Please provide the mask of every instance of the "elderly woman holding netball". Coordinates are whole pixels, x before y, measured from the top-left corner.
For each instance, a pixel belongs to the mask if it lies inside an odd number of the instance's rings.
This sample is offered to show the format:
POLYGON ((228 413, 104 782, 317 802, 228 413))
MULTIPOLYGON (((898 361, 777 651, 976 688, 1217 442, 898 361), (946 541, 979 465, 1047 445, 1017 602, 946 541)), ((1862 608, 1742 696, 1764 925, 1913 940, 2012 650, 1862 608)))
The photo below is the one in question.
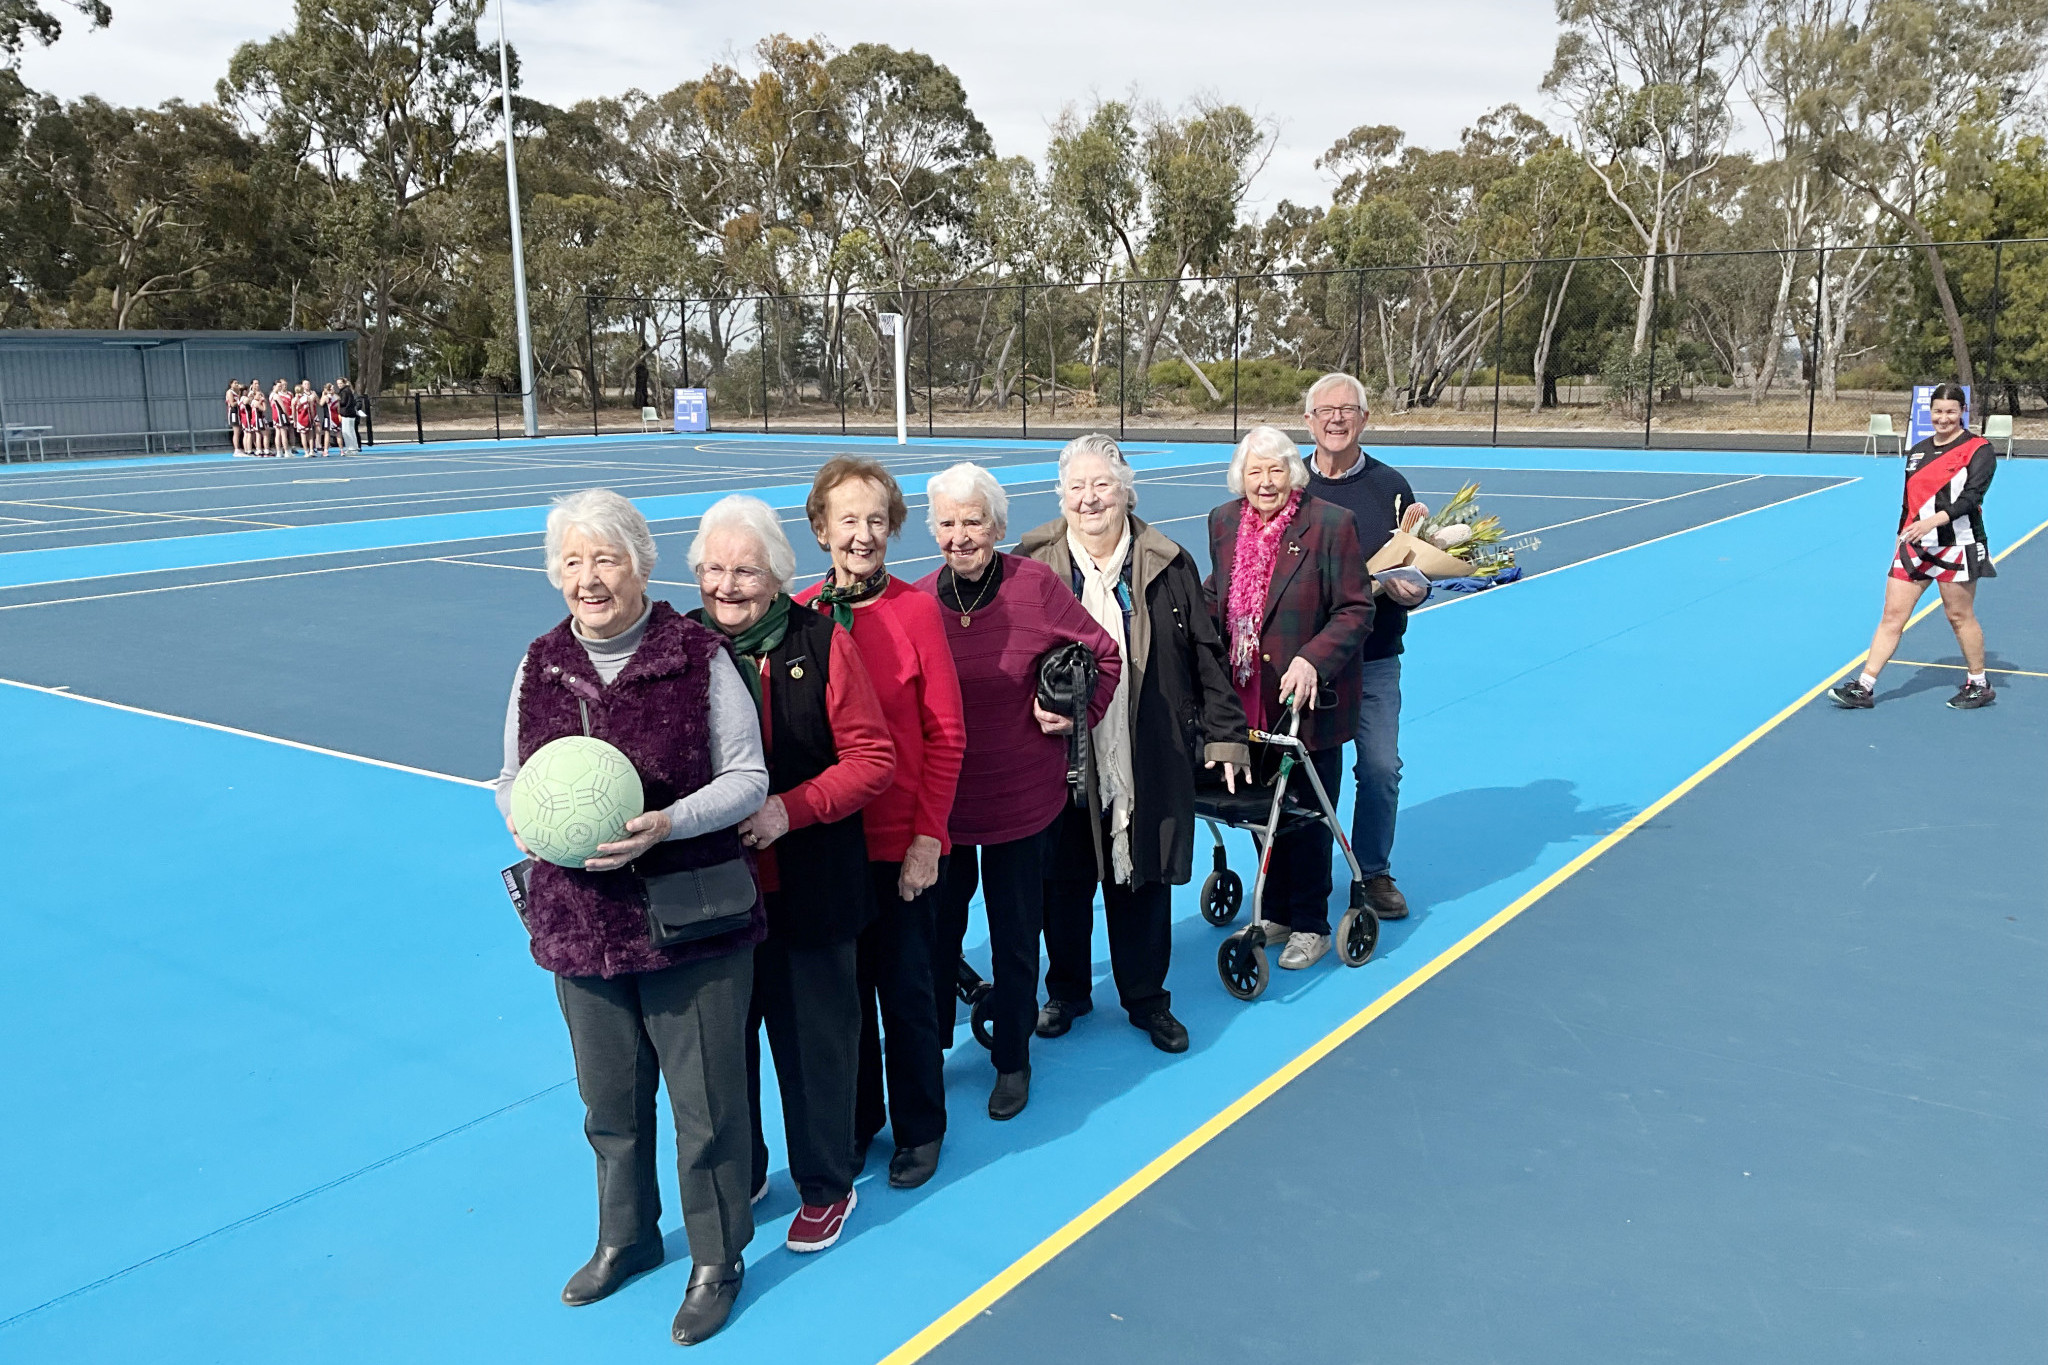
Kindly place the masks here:
POLYGON ((947 1124, 941 1037, 933 1005, 937 891, 951 846, 950 821, 966 738, 960 689, 937 602, 887 571, 887 549, 907 519, 907 503, 895 479, 878 461, 838 456, 819 468, 806 504, 810 528, 832 563, 826 579, 796 595, 845 627, 858 647, 885 714, 896 757, 894 781, 862 813, 876 914, 857 946, 862 1019, 855 1147, 862 1154, 886 1122, 894 1138, 887 1179, 896 1188, 920 1187, 935 1173, 947 1124))
POLYGON ((833 1246, 856 1202, 855 1105, 861 1015, 855 942, 874 914, 861 809, 890 787, 896 760, 886 721, 854 639, 827 615, 793 602, 786 590, 796 559, 775 512, 758 498, 734 494, 706 510, 688 553, 705 605, 691 615, 727 637, 753 696, 768 757, 770 796, 740 827, 741 839, 755 851, 767 901, 768 937, 756 953, 753 999, 746 1038, 749 1093, 753 1101, 753 1185, 756 1200, 766 1194, 769 1158, 760 1112, 760 1026, 765 1022, 779 1083, 790 1171, 803 1202, 785 1242, 792 1252, 817 1252, 833 1246))
POLYGON ((938 600, 966 711, 966 750, 949 826, 953 847, 941 900, 936 982, 942 1035, 951 1035, 956 970, 977 882, 986 906, 993 962, 993 1059, 998 1076, 989 1101, 990 1117, 1004 1121, 1023 1111, 1030 1095, 1029 1042, 1037 1020, 1037 984, 1047 840, 1068 799, 1065 735, 1073 721, 1044 712, 1037 704, 1038 663, 1048 651, 1073 643, 1085 645, 1097 658, 1099 673, 1089 708, 1089 725, 1098 724, 1114 696, 1122 663, 1116 644, 1054 573, 1038 560, 997 553, 1007 526, 1007 494, 989 471, 965 462, 932 477, 927 485, 930 527, 947 562, 916 586, 938 600))
POLYGON ((1114 698, 1092 735, 1100 789, 1100 830, 1089 810, 1069 803, 1059 827, 1045 890, 1046 1000, 1036 1031, 1039 1037, 1059 1037, 1092 1008, 1094 899, 1099 881, 1105 906, 1114 979, 1127 1018, 1166 1053, 1186 1051, 1188 1032, 1172 1013, 1165 984, 1171 951, 1171 887, 1191 880, 1196 760, 1223 766, 1226 782, 1249 760, 1245 722, 1194 562, 1183 548, 1135 516, 1135 475, 1114 440, 1091 433, 1069 442, 1058 458, 1063 516, 1024 535, 1018 551, 1048 565, 1118 645, 1124 661, 1114 698))
MULTIPOLYGON (((1227 478, 1235 499, 1210 512, 1210 558, 1209 602, 1221 625, 1232 681, 1252 729, 1281 730, 1291 711, 1299 714, 1299 736, 1332 802, 1338 798, 1343 745, 1354 736, 1360 704, 1360 645, 1373 626, 1373 600, 1353 514, 1307 493, 1310 473, 1296 445, 1279 429, 1261 425, 1250 430, 1234 451, 1227 478)), ((1292 930, 1277 965, 1289 969, 1307 968, 1327 953, 1332 939, 1328 914, 1334 841, 1328 826, 1317 823, 1276 840, 1270 853, 1263 902, 1268 918, 1292 930)))
POLYGON ((533 861, 524 909, 535 962, 552 972, 568 1030, 598 1176, 598 1249, 561 1291, 565 1304, 591 1304, 662 1261, 655 1099, 658 1081, 667 1085, 674 1121, 683 1216, 694 1265, 672 1332, 677 1342, 699 1342, 722 1327, 740 1290, 743 1251, 752 1238, 746 1103, 746 1022, 753 989, 753 947, 767 931, 765 908, 758 898, 746 928, 661 948, 654 945, 641 899, 642 877, 713 867, 743 857, 738 825, 762 806, 770 779, 749 692, 720 635, 646 596, 657 553, 646 522, 626 498, 598 488, 560 498, 547 519, 545 568, 566 602, 568 617, 529 646, 515 674, 504 730, 504 763, 496 789, 504 812, 518 767, 544 744, 588 732, 621 750, 639 773, 648 808, 579 870, 533 861))

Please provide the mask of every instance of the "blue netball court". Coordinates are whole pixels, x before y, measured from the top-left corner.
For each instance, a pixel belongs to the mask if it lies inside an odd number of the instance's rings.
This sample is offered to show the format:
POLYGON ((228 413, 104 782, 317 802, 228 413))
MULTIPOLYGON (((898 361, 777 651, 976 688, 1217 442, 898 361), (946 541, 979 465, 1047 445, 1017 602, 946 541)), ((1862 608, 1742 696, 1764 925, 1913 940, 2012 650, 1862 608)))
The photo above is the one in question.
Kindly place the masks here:
MULTIPOLYGON (((1034 1048, 1032 1106, 1010 1124, 986 1120, 987 1057, 962 1034, 947 1064, 954 1116, 936 1180, 898 1192, 873 1154, 845 1238, 823 1256, 782 1249, 796 1194, 777 1173, 732 1325, 691 1357, 716 1362, 1596 1362, 2035 1361, 2048 1327, 2048 463, 2003 461, 1985 509, 2000 572, 1978 595, 2000 701, 1976 713, 1944 708, 1962 662, 1938 610, 1910 628, 1874 712, 1838 712, 1820 693, 1858 659, 1875 619, 1900 494, 1898 461, 1845 456, 1378 447, 1433 505, 1468 480, 1514 533, 1541 536, 1523 581, 1468 598, 1438 595, 1408 630, 1398 873, 1415 910, 1355 972, 1326 961, 1241 1005, 1215 979, 1216 931, 1180 891, 1171 989, 1193 1049, 1169 1058, 1107 1011, 1034 1048)), ((682 560, 699 512, 729 491, 765 496, 806 546, 802 501, 817 464, 846 449, 886 458, 907 487, 960 458, 989 463, 1011 492, 1010 538, 1055 515, 1054 444, 709 435, 387 448, 346 461, 174 459, 0 469, 0 858, 4 858, 0 1160, 0 1362, 656 1361, 676 1358, 666 1330, 689 1270, 671 1189, 669 1265, 582 1310, 556 1299, 594 1233, 591 1165, 562 1017, 496 879, 511 853, 489 795, 509 675, 523 645, 562 615, 538 548, 548 498, 598 484, 633 496, 658 532, 654 594, 696 605, 682 560)), ((1141 515, 1206 559, 1204 517, 1223 500, 1227 446, 1133 443, 1141 515)), ((890 566, 913 579, 938 563, 917 497, 890 566)))

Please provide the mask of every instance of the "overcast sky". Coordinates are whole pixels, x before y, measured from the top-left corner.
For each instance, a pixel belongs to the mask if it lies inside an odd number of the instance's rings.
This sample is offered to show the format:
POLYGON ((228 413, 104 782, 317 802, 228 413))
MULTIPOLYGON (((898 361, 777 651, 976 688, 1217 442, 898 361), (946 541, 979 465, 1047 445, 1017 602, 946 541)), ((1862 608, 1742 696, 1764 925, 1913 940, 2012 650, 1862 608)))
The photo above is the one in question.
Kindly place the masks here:
MULTIPOLYGON (((1360 124, 1392 123, 1422 145, 1444 146, 1484 110, 1512 101, 1556 123, 1537 89, 1555 46, 1554 10, 1548 0, 1432 0, 1424 4, 1349 0, 1044 0, 1014 6, 962 0, 763 0, 741 4, 670 0, 508 0, 509 37, 524 61, 523 93, 558 105, 636 87, 658 92, 698 74, 714 59, 741 57, 764 34, 820 35, 840 47, 867 40, 924 51, 956 72, 1002 155, 1042 156, 1047 126, 1065 104, 1137 91, 1173 107, 1204 93, 1242 104, 1276 124, 1279 144, 1253 195, 1258 203, 1322 201, 1329 187, 1312 163, 1337 138, 1360 124)), ((74 18, 54 49, 27 51, 21 70, 29 85, 67 98, 91 92, 123 105, 209 99, 234 47, 289 26, 292 0, 112 0, 114 23, 93 33, 74 18)))

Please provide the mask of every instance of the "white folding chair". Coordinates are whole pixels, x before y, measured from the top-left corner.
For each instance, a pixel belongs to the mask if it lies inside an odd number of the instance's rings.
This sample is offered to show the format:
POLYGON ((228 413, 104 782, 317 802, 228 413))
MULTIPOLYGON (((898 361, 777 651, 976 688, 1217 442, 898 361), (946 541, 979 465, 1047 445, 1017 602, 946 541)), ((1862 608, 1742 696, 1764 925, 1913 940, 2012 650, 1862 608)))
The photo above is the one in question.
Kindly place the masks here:
POLYGON ((2013 419, 2009 414, 1987 415, 1984 430, 1984 438, 1996 447, 2002 442, 2004 454, 2008 457, 2012 455, 2013 432, 2013 419))
POLYGON ((1884 453, 1880 448, 1882 442, 1893 441, 1897 443, 1897 454, 1904 455, 1904 437, 1895 431, 1890 413, 1870 413, 1864 450, 1866 454, 1884 453))
POLYGON ((643 423, 643 429, 650 431, 660 429, 661 419, 658 408, 651 406, 643 406, 641 410, 641 416, 643 423))

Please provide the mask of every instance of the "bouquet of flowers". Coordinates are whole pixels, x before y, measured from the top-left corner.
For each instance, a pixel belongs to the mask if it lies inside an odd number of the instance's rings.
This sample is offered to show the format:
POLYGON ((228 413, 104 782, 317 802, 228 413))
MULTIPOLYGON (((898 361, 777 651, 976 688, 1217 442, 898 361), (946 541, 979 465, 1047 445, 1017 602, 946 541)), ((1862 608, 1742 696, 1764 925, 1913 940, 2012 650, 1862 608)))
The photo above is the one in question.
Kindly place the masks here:
POLYGON ((1478 484, 1465 484, 1434 514, 1421 503, 1412 504, 1404 513, 1401 529, 1436 549, 1468 565, 1470 577, 1511 581, 1520 575, 1515 562, 1516 551, 1537 549, 1541 542, 1533 537, 1510 542, 1498 517, 1484 513, 1477 502, 1478 484))

